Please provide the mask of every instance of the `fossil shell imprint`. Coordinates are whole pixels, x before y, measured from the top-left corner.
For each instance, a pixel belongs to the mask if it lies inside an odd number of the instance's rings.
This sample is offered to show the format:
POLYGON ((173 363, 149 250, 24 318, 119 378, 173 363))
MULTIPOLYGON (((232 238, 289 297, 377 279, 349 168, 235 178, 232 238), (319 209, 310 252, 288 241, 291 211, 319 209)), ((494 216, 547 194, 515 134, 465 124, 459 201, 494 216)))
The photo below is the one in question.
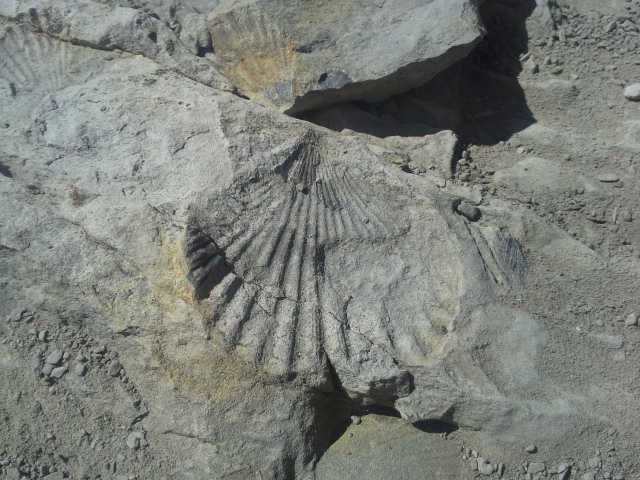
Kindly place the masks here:
MULTIPOLYGON (((85 73, 73 66, 72 61, 77 59, 77 55, 72 55, 71 50, 79 48, 63 42, 55 41, 44 35, 38 35, 30 33, 17 26, 6 26, 0 29, 0 76, 11 85, 13 96, 29 93, 44 95, 51 94, 68 86, 73 77, 85 73)), ((75 83, 82 82, 78 78, 75 83)))
MULTIPOLYGON (((194 286, 196 297, 211 308, 208 325, 221 332, 226 343, 242 352, 257 364, 267 365, 279 372, 288 372, 316 364, 326 351, 347 360, 354 350, 358 350, 362 335, 351 325, 348 310, 350 301, 349 292, 337 292, 326 283, 325 256, 328 249, 339 248, 358 250, 392 241, 405 233, 406 225, 401 212, 395 212, 366 190, 363 182, 341 164, 324 158, 313 138, 305 138, 283 155, 285 160, 270 170, 263 168, 236 187, 238 194, 229 201, 229 193, 211 200, 210 207, 214 214, 201 216, 195 214, 187 231, 185 253, 189 269, 189 279, 194 286), (205 226, 197 218, 210 218, 205 226)), ((384 347, 390 350, 399 344, 406 349, 420 350, 416 334, 410 328, 394 327, 375 319, 376 337, 383 339, 384 347)))

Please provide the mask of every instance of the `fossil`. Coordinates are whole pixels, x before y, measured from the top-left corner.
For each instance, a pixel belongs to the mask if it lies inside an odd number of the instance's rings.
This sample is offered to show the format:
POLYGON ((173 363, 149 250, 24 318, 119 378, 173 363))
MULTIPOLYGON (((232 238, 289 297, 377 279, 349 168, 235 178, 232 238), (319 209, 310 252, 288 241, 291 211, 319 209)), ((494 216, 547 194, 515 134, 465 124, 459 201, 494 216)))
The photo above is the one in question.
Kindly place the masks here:
MULTIPOLYGON (((218 211, 206 225, 198 225, 198 217, 211 219, 211 215, 194 215, 186 235, 185 255, 189 268, 189 279, 194 286, 196 297, 211 307, 207 326, 219 330, 230 346, 240 349, 258 364, 269 364, 286 372, 305 363, 317 361, 327 349, 349 358, 352 339, 358 336, 357 328, 351 325, 348 313, 350 298, 343 292, 337 292, 326 283, 325 258, 327 249, 336 248, 356 249, 386 242, 403 233, 402 215, 395 212, 393 218, 380 201, 364 191, 362 179, 353 178, 347 168, 322 156, 314 138, 307 136, 282 155, 284 159, 274 167, 259 169, 234 188, 239 192, 230 202, 220 197, 210 202, 218 211)), ((376 326, 390 347, 394 345, 393 332, 383 321, 376 326)))
POLYGON ((12 87, 12 96, 31 93, 43 96, 54 93, 74 83, 80 83, 91 74, 91 69, 87 67, 89 62, 78 63, 78 59, 86 56, 75 55, 80 51, 84 52, 81 48, 62 42, 54 40, 46 36, 30 33, 17 26, 7 26, 0 30, 0 56, 3 60, 0 64, 0 77, 6 80, 12 87))

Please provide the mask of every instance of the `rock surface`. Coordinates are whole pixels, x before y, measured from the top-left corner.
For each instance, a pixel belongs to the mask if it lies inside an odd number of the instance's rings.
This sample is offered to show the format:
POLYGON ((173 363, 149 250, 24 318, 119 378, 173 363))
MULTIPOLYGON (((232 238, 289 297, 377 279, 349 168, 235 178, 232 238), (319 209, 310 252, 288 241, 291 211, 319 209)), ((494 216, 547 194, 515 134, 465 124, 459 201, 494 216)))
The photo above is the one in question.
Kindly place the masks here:
POLYGON ((627 101, 618 88, 637 77, 638 66, 624 56, 635 49, 630 21, 639 19, 638 7, 628 2, 625 19, 541 6, 525 19, 532 2, 485 2, 482 7, 491 34, 471 56, 425 85, 376 103, 342 103, 293 119, 221 90, 231 90, 209 59, 183 42, 179 25, 189 15, 205 15, 191 3, 183 5, 184 15, 161 0, 133 10, 118 2, 0 2, 0 153, 0 319, 0 409, 3 413, 0 474, 9 478, 334 478, 348 470, 350 478, 467 478, 592 477, 631 478, 638 465, 637 366, 639 351, 637 179, 640 123, 636 103, 627 101), (531 35, 527 54, 508 49, 519 41, 510 28, 521 27, 531 35), (516 68, 532 57, 537 73, 516 68))
POLYGON ((329 0, 284 3, 276 0, 223 0, 209 16, 209 28, 221 70, 251 99, 283 112, 296 113, 350 100, 378 101, 423 84, 439 72, 465 56, 481 39, 483 28, 474 3, 467 0, 397 1, 343 1, 338 4, 329 0))

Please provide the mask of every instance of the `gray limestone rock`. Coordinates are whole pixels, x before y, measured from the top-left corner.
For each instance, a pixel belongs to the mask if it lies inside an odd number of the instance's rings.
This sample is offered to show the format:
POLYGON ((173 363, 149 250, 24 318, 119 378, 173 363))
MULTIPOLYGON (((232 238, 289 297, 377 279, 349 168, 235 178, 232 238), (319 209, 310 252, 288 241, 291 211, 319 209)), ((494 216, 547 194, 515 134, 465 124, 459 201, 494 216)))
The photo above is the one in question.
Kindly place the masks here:
POLYGON ((624 96, 629 100, 636 101, 640 101, 640 84, 639 85, 638 83, 627 86, 624 91, 624 96))
MULTIPOLYGON (((154 60, 165 67, 203 84, 225 91, 235 91, 235 87, 220 73, 212 62, 194 55, 167 25, 153 17, 137 9, 102 4, 95 2, 78 0, 50 1, 30 0, 9 6, 8 2, 0 2, 0 16, 17 21, 26 28, 47 33, 52 37, 72 43, 102 50, 120 50, 144 56, 154 60)), ((51 57, 51 65, 55 65, 56 57, 51 57)), ((39 51, 35 50, 36 57, 29 60, 35 62, 39 51)))
POLYGON ((46 364, 56 365, 61 361, 63 356, 63 352, 59 349, 55 349, 49 354, 45 360, 46 364))
POLYGON ((464 56, 479 42, 484 31, 475 3, 467 0, 453 0, 367 2, 316 0, 300 3, 271 0, 225 0, 209 15, 209 28, 221 70, 250 98, 280 111, 296 113, 350 100, 378 101, 421 85, 464 56))
MULTIPOLYGON (((528 277, 525 252, 561 265, 597 263, 594 252, 529 211, 502 204, 479 206, 483 221, 469 224, 454 211, 462 198, 471 205, 484 202, 480 191, 445 181, 441 188, 425 177, 404 172, 387 159, 394 155, 416 164, 432 162, 441 176, 449 176, 456 137, 449 132, 403 140, 398 134, 375 140, 352 132, 341 134, 292 118, 189 79, 181 69, 166 69, 164 54, 145 55, 142 47, 97 49, 93 32, 77 33, 97 11, 110 26, 113 13, 132 19, 141 13, 95 6, 80 7, 63 20, 55 6, 41 2, 50 16, 12 15, 0 30, 2 101, 1 162, 12 175, 0 175, 0 268, 4 298, 33 307, 55 346, 68 341, 52 318, 82 334, 82 354, 90 357, 92 374, 80 379, 84 366, 51 387, 79 404, 107 403, 117 421, 120 448, 142 448, 148 435, 156 457, 169 452, 194 471, 193 477, 244 475, 248 471, 269 479, 308 477, 344 421, 372 405, 401 415, 391 428, 406 434, 409 421, 420 427, 434 419, 521 445, 561 440, 573 425, 583 426, 589 416, 582 391, 575 394, 537 368, 549 340, 547 320, 521 310, 516 296, 528 277), (116 354, 127 367, 126 381, 109 379, 106 399, 94 389, 116 354), (56 33, 53 19, 69 28, 56 33)), ((519 179, 523 171, 546 172, 549 162, 530 160, 503 175, 502 180, 519 179)), ((328 476, 344 463, 345 444, 335 444, 333 457, 322 458, 328 476)), ((540 175, 534 184, 557 188, 566 180, 540 175)), ((125 37, 151 43, 143 19, 142 30, 125 37)), ((369 429, 366 414, 361 424, 364 446, 369 429)), ((367 446, 375 453, 386 447, 379 442, 367 446)), ((3 359, 14 351, 2 344, 3 359)), ((28 357, 16 367, 23 373, 28 357)), ((41 367, 39 358, 29 368, 41 367)))

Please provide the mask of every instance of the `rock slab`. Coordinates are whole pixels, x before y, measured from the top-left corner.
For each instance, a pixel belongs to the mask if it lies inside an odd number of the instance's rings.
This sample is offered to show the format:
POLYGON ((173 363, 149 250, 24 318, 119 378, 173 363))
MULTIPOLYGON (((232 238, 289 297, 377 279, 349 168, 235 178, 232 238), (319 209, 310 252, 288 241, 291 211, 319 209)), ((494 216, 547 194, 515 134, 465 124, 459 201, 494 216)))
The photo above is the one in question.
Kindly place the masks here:
POLYGON ((476 6, 468 0, 354 1, 333 2, 328 0, 315 0, 308 2, 281 2, 274 0, 257 0, 249 1, 225 0, 209 15, 208 22, 220 69, 251 99, 286 113, 292 114, 350 100, 379 101, 423 84, 456 61, 466 56, 480 40, 484 31, 476 6))

